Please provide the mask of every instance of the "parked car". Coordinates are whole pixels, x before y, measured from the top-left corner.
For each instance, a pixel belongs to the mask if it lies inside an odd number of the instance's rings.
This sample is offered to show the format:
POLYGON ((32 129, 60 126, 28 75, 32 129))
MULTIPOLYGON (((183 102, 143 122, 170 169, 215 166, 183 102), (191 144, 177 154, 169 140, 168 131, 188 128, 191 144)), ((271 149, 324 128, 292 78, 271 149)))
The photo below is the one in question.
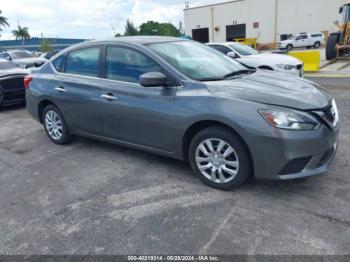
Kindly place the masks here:
POLYGON ((250 69, 205 45, 189 40, 165 37, 125 37, 111 40, 85 42, 71 47, 60 53, 39 69, 35 69, 25 79, 27 91, 27 108, 30 114, 43 125, 49 138, 56 144, 70 143, 74 135, 92 138, 144 150, 166 156, 189 161, 193 170, 207 185, 221 189, 230 189, 240 185, 249 177, 283 180, 310 176, 326 172, 336 152, 339 129, 338 111, 334 98, 318 85, 303 79, 267 71, 250 69))
POLYGON ((282 41, 280 41, 277 45, 278 49, 287 49, 285 50, 290 51, 294 48, 303 48, 301 47, 308 48, 313 48, 311 47, 318 49, 321 45, 325 44, 325 37, 323 33, 319 32, 317 33, 303 33, 297 36, 293 36, 286 40, 282 41))
POLYGON ((24 76, 28 74, 27 70, 21 68, 14 63, 5 59, 0 58, 0 107, 6 106, 23 103, 25 99, 24 76))
POLYGON ((240 43, 232 42, 228 42, 224 43, 209 43, 208 45, 213 48, 245 65, 249 67, 262 69, 285 73, 297 76, 302 77, 304 73, 303 62, 296 58, 287 55, 279 54, 265 53, 259 52, 251 47, 240 43))
POLYGON ((42 58, 48 59, 47 60, 52 58, 52 57, 58 53, 60 52, 58 51, 48 51, 50 52, 43 53, 39 56, 42 58))
POLYGON ((37 57, 36 57, 32 54, 29 52, 25 50, 8 50, 0 53, 0 58, 3 58, 14 62, 18 64, 23 68, 39 67, 44 64, 47 60, 48 59, 37 57))

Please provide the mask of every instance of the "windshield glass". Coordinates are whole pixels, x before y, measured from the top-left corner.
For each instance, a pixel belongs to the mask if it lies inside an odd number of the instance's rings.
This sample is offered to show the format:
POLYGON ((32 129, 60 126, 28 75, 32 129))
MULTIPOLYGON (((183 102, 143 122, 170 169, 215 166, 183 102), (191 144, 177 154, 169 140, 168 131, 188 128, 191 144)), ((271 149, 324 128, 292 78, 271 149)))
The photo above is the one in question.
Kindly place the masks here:
POLYGON ((242 56, 246 56, 258 54, 259 52, 252 48, 252 47, 245 45, 237 43, 233 44, 230 44, 231 49, 232 48, 242 56))
POLYGON ((9 55, 11 55, 13 59, 29 58, 34 57, 31 54, 25 51, 14 51, 16 52, 11 52, 11 54, 9 55))
POLYGON ((221 79, 233 72, 246 69, 246 68, 237 62, 212 48, 202 44, 192 41, 179 41, 177 42, 172 42, 149 44, 148 47, 185 75, 196 80, 210 80, 221 79))
POLYGON ((13 69, 19 67, 15 64, 10 62, 0 62, 0 70, 13 69))

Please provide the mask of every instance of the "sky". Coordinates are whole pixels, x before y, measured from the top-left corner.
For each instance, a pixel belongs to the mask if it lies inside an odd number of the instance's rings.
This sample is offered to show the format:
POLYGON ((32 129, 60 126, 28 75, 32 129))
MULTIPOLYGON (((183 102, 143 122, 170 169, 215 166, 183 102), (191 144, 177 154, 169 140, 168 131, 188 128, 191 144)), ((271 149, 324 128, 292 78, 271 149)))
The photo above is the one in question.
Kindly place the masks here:
POLYGON ((225 0, 137 0, 0 0, 0 10, 2 10, 2 16, 7 17, 10 26, 2 29, 0 40, 14 39, 11 31, 17 27, 18 23, 23 27, 28 27, 31 37, 40 37, 43 33, 43 37, 79 38, 88 39, 98 39, 112 37, 116 33, 123 33, 126 20, 129 19, 137 26, 144 22, 151 20, 162 22, 171 22, 178 28, 179 22, 183 20, 183 11, 186 1, 190 1, 190 7, 219 2, 223 2, 225 0))

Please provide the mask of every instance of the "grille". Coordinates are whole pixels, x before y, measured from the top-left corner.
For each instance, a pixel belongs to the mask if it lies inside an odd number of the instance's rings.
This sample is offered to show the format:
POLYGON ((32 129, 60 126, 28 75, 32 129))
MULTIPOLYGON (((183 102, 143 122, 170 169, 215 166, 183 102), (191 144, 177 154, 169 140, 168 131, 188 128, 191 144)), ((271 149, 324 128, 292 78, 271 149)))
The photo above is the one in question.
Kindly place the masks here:
POLYGON ((339 120, 338 116, 338 112, 335 106, 336 106, 334 101, 328 105, 328 106, 324 108, 313 112, 315 114, 322 120, 332 129, 333 129, 337 128, 339 120))
POLYGON ((333 107, 334 106, 330 105, 329 106, 322 110, 324 114, 324 116, 326 119, 328 121, 332 123, 334 122, 335 118, 333 111, 333 107))
POLYGON ((3 91, 5 93, 8 91, 12 91, 20 89, 24 89, 24 76, 19 76, 15 77, 7 78, 5 79, 0 81, 0 87, 3 91))

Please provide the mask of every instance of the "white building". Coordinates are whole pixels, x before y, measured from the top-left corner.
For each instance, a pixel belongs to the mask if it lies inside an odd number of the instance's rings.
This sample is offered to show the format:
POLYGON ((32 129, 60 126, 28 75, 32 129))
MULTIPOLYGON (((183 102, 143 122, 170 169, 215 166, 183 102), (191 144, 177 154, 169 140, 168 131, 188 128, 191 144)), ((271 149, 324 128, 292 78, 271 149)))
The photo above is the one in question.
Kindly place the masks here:
POLYGON ((257 38, 258 43, 274 43, 284 38, 290 34, 298 34, 302 32, 317 32, 321 31, 328 35, 327 33, 338 30, 334 23, 338 20, 341 24, 341 16, 338 11, 341 5, 345 3, 345 0, 238 0, 197 7, 191 7, 184 9, 185 25, 186 34, 192 36, 194 40, 205 42, 215 42, 232 41, 233 38, 257 38))

